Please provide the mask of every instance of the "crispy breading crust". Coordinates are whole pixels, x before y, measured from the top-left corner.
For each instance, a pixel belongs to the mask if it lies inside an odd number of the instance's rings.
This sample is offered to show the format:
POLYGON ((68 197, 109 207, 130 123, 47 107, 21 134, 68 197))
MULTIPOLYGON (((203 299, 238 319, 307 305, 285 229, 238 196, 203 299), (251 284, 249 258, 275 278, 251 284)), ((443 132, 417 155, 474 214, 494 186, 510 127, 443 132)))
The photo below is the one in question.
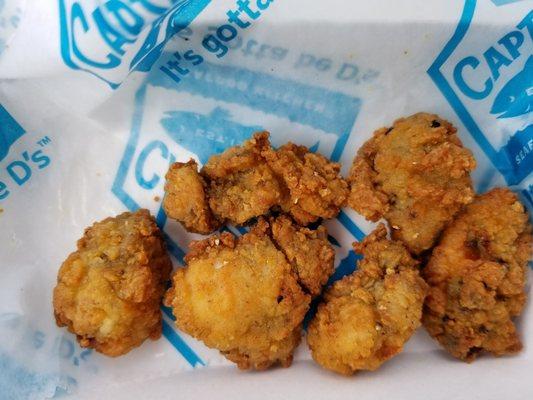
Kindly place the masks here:
POLYGON ((474 197, 470 175, 476 164, 471 152, 463 147, 456 133, 456 129, 448 122, 435 115, 424 113, 419 113, 409 117, 396 120, 391 128, 382 128, 376 131, 373 137, 360 148, 351 168, 348 180, 351 186, 348 205, 371 221, 376 221, 383 217, 388 221, 392 229, 393 238, 402 241, 413 254, 418 254, 432 247, 445 226, 464 205, 469 203, 474 197))
POLYGON ((496 189, 477 197, 444 232, 439 243, 422 273, 431 287, 426 301, 423 321, 428 332, 453 356, 469 362, 485 351, 498 356, 518 352, 523 348, 511 318, 520 315, 526 299, 525 286, 528 261, 531 257, 532 245, 531 228, 526 211, 515 195, 509 189, 496 189))
POLYGON ((77 251, 70 254, 59 270, 57 283, 53 295, 54 314, 58 326, 66 326, 69 331, 77 335, 77 339, 82 347, 89 347, 109 356, 118 356, 128 352, 148 338, 157 339, 161 336, 161 312, 159 307, 164 291, 164 283, 168 279, 172 266, 159 230, 148 210, 140 210, 134 213, 125 213, 96 223, 85 231, 84 236, 77 242, 77 251))
POLYGON ((247 140, 240 146, 236 146, 228 148, 222 153, 211 156, 202 169, 202 173, 211 179, 223 179, 236 173, 245 171, 253 168, 260 164, 265 163, 260 153, 270 147, 269 133, 265 131, 254 133, 251 138, 247 140))
POLYGON ((387 230, 381 223, 362 243, 354 244, 354 249, 365 257, 359 262, 358 270, 334 284, 324 295, 324 302, 319 305, 316 316, 309 325, 307 340, 314 360, 323 367, 342 374, 350 375, 360 370, 375 370, 384 362, 400 352, 406 342, 420 324, 424 299, 428 287, 420 276, 417 268, 418 264, 400 242, 386 240, 387 230))
POLYGON ((335 252, 327 238, 327 232, 324 226, 320 226, 315 230, 297 226, 288 216, 281 216, 275 219, 271 218, 270 222, 272 233, 272 239, 284 253, 293 266, 298 276, 299 283, 313 296, 318 296, 334 270, 334 262, 335 252))
POLYGON ((185 259, 186 267, 177 270, 173 278, 173 285, 165 297, 165 304, 172 307, 178 328, 204 342, 207 346, 215 348, 241 368, 262 370, 276 364, 286 367, 291 364, 294 349, 301 340, 301 325, 310 302, 310 296, 303 292, 291 267, 284 254, 278 250, 268 235, 268 224, 262 219, 250 232, 237 239, 227 232, 192 244, 185 259))
POLYGON ((171 165, 166 175, 165 194, 163 203, 163 207, 168 217, 175 219, 182 223, 188 231, 204 234, 209 233, 219 228, 221 224, 213 215, 210 209, 206 192, 207 188, 204 178, 199 174, 196 161, 192 159, 185 163, 177 162, 171 165))
POLYGON ((239 225, 243 224, 252 218, 266 214, 280 201, 281 193, 277 179, 270 169, 266 164, 258 164, 252 169, 231 175, 220 181, 211 181, 209 189, 209 203, 213 211, 218 217, 239 225))
POLYGON ((211 157, 199 173, 195 171, 196 163, 192 160, 185 164, 176 162, 167 173, 166 193, 164 207, 169 216, 178 220, 190 231, 205 233, 213 232, 223 221, 241 225, 253 218, 268 214, 272 210, 289 212, 299 224, 306 225, 321 218, 331 218, 337 215, 348 194, 348 185, 339 174, 339 164, 331 162, 321 155, 310 153, 307 148, 290 143, 274 151, 270 145, 268 132, 258 132, 241 146, 232 147, 220 154, 211 157))
POLYGON ((270 209, 281 201, 282 194, 278 180, 261 155, 262 150, 270 147, 269 136, 268 132, 258 132, 241 146, 232 147, 219 155, 212 156, 200 172, 209 180, 209 204, 214 214, 221 220, 227 220, 236 224, 242 224, 252 218, 266 214, 270 209))
POLYGON ((262 152, 272 170, 282 179, 288 191, 288 195, 280 205, 283 211, 290 213, 297 222, 304 225, 314 222, 321 218, 332 218, 336 216, 346 201, 349 191, 347 182, 340 175, 340 164, 331 162, 322 155, 309 152, 308 148, 304 146, 299 146, 289 142, 276 150, 268 148, 262 152))

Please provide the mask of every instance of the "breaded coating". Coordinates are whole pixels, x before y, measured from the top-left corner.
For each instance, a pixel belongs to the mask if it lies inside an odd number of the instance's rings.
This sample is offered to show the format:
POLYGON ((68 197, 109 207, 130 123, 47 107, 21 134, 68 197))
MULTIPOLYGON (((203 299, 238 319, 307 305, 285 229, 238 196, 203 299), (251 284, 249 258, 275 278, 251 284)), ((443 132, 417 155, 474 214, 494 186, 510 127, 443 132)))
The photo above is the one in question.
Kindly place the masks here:
POLYGON ((301 327, 304 316, 309 307, 310 296, 304 293, 290 264, 283 253, 278 250, 268 235, 268 225, 263 219, 249 233, 237 238, 227 232, 192 244, 185 258, 186 266, 177 270, 173 278, 173 285, 165 297, 165 304, 173 308, 177 327, 185 332, 202 341, 209 347, 218 349, 225 357, 234 362, 242 369, 265 369, 275 364, 287 367, 291 364, 294 350, 301 338, 301 327))
POLYGON ((299 146, 289 142, 276 150, 269 148, 262 152, 272 170, 282 179, 287 189, 285 197, 280 205, 284 212, 288 212, 299 224, 306 225, 316 221, 320 218, 332 218, 337 215, 344 204, 349 192, 348 184, 340 175, 340 164, 332 162, 320 154, 311 153, 306 146, 299 146))
POLYGON ((531 228, 526 211, 515 195, 509 189, 496 189, 479 196, 446 228, 423 273, 430 287, 425 306, 423 322, 428 332, 454 357, 470 362, 484 351, 499 356, 518 352, 523 348, 511 318, 521 314, 526 299, 525 286, 528 262, 531 258, 532 246, 531 228))
POLYGON ((89 347, 109 356, 119 356, 142 344, 147 338, 156 339, 160 337, 162 327, 160 305, 164 290, 164 285, 169 276, 172 266, 159 230, 154 220, 146 209, 132 213, 128 212, 96 223, 85 231, 84 236, 77 242, 77 251, 70 254, 59 270, 57 283, 53 295, 54 314, 58 326, 67 326, 68 330, 77 335, 77 340, 82 347, 89 347))
POLYGON ((270 209, 281 201, 282 194, 278 180, 261 155, 262 151, 270 147, 268 132, 261 132, 253 135, 253 137, 242 145, 230 148, 223 153, 210 158, 203 168, 201 172, 209 182, 209 203, 214 215, 221 220, 226 220, 235 224, 242 224, 252 218, 266 214, 270 209))
POLYGON ((335 252, 327 238, 327 232, 325 226, 320 226, 315 230, 297 226, 289 217, 283 215, 270 221, 272 233, 272 238, 277 245, 281 249, 293 266, 298 276, 299 283, 313 296, 318 296, 334 270, 334 262, 335 252))
POLYGON ((378 228, 362 242, 354 245, 355 251, 362 254, 364 258, 359 262, 358 269, 352 274, 335 283, 324 295, 324 302, 319 305, 316 316, 309 325, 307 340, 314 360, 323 367, 342 374, 350 375, 360 370, 375 370, 384 362, 400 352, 406 342, 420 324, 424 299, 427 289, 427 285, 420 276, 417 267, 418 265, 401 242, 388 240, 385 226, 381 223, 378 228))
POLYGON ((289 143, 274 151, 269 143, 269 132, 258 132, 241 146, 231 147, 221 154, 212 156, 198 174, 196 164, 193 160, 185 164, 176 162, 167 173, 164 208, 168 216, 181 222, 187 230, 202 233, 210 233, 226 222, 241 225, 254 218, 266 215, 271 211, 283 211, 289 213, 300 225, 307 225, 321 218, 332 218, 337 215, 349 192, 348 185, 339 174, 340 166, 319 154, 313 154, 305 147, 289 143))
POLYGON ((205 180, 198 172, 197 162, 192 159, 185 163, 177 162, 171 165, 166 175, 165 194, 163 203, 163 207, 168 217, 178 220, 189 231, 204 234, 209 233, 217 229, 221 224, 213 215, 209 206, 206 190, 207 190, 205 180))
POLYGON ((406 118, 398 119, 391 128, 381 128, 374 133, 373 137, 361 147, 353 163, 348 180, 351 186, 348 205, 371 221, 376 221, 383 217, 388 221, 392 229, 392 238, 402 241, 413 254, 418 254, 432 247, 445 226, 464 205, 472 201, 474 195, 470 175, 476 164, 471 152, 463 147, 454 127, 448 122, 435 115, 424 113, 419 113, 406 118))

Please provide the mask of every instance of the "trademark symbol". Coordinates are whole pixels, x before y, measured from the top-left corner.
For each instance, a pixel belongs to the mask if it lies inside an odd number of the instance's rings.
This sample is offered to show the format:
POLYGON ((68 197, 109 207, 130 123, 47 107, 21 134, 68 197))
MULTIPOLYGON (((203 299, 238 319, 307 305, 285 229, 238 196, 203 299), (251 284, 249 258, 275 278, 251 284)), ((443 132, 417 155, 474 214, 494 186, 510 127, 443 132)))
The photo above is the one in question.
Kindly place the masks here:
POLYGON ((44 147, 50 143, 51 141, 51 140, 48 136, 44 136, 44 137, 37 142, 37 143, 40 147, 44 147))

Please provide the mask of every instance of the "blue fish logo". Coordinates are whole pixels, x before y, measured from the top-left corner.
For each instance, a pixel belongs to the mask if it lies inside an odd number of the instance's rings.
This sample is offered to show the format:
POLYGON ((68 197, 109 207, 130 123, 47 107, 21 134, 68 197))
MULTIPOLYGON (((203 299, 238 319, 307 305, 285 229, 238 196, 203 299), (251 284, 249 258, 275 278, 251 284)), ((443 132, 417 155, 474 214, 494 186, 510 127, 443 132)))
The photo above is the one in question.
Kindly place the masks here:
POLYGON ((7 111, 1 104, 0 107, 0 161, 2 161, 7 155, 11 146, 23 135, 24 135, 25 131, 17 122, 7 111))
POLYGON ((501 114, 496 118, 510 118, 529 113, 533 107, 533 56, 529 56, 527 61, 523 70, 507 82, 497 95, 490 111, 491 114, 501 114))
POLYGON ((160 121, 169 136, 177 143, 198 156, 201 163, 205 163, 212 154, 219 153, 229 147, 237 145, 251 136, 255 132, 263 129, 259 126, 245 126, 232 121, 230 113, 226 110, 217 106, 210 114, 204 115, 192 112, 170 111, 166 112, 164 118, 160 121))

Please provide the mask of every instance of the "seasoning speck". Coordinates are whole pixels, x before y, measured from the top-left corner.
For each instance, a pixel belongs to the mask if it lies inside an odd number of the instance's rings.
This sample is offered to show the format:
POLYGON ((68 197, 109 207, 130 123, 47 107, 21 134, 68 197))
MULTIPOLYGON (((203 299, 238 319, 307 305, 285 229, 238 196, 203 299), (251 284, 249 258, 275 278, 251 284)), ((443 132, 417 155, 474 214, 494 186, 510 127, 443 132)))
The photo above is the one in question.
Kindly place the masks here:
POLYGON ((229 261, 223 261, 217 260, 214 265, 214 267, 217 271, 218 270, 225 266, 228 262, 229 261))

